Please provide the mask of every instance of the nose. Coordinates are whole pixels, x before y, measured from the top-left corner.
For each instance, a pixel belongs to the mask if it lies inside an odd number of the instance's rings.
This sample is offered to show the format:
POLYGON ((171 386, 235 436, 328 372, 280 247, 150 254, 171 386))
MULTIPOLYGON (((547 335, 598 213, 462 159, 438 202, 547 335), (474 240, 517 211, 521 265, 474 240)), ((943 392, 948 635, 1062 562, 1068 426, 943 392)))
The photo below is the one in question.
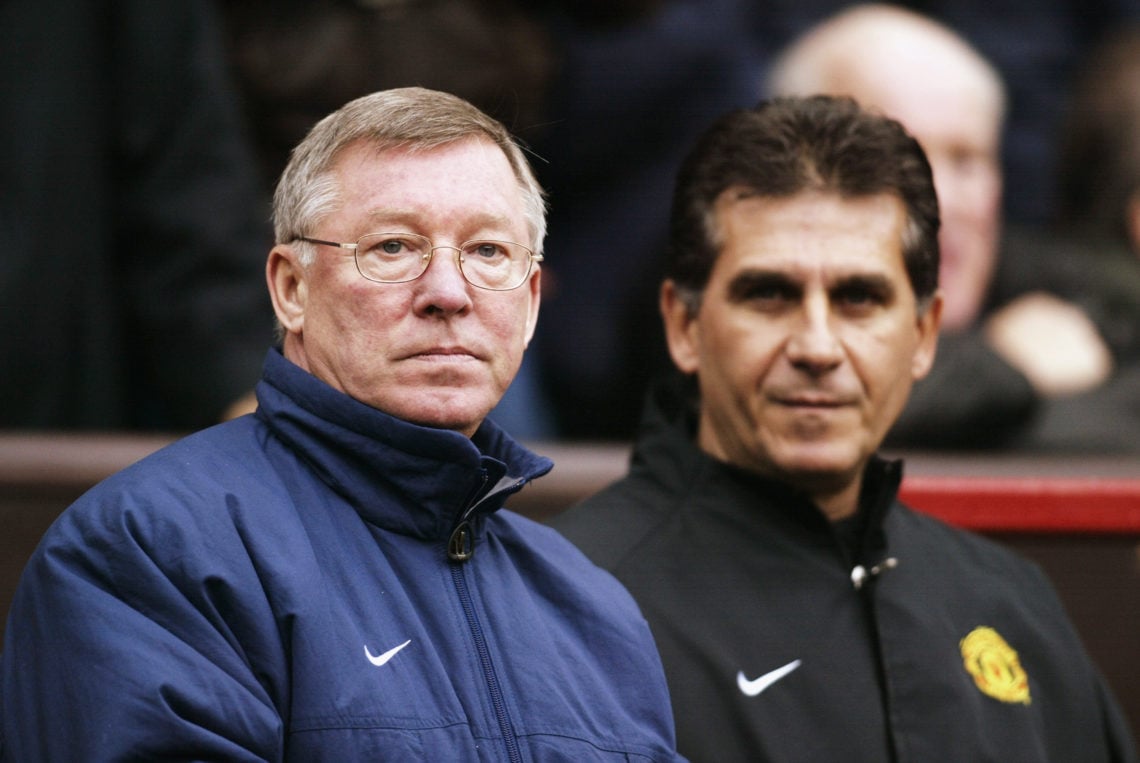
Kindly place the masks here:
POLYGON ((425 272, 413 282, 417 286, 416 303, 417 311, 427 314, 436 315, 440 314, 449 315, 464 312, 471 307, 471 286, 465 279, 460 269, 459 262, 460 251, 457 247, 437 246, 432 249, 432 254, 425 272))
POLYGON ((786 344, 786 353, 789 360, 795 367, 815 375, 823 373, 836 367, 842 362, 843 354, 842 346, 836 333, 829 303, 825 294, 807 298, 792 328, 786 344))

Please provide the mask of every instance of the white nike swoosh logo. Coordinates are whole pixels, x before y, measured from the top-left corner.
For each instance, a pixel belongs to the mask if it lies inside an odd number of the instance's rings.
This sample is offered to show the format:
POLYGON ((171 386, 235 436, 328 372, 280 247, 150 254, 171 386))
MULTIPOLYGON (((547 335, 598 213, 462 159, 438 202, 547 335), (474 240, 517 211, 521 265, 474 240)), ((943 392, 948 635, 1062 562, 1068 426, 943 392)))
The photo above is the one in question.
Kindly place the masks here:
POLYGON ((738 686, 742 693, 749 697, 755 697, 775 683, 797 669, 801 664, 801 660, 797 659, 787 664, 767 673, 753 680, 748 680, 742 671, 738 672, 737 679, 738 686))
POLYGON ((364 651, 369 662, 376 667, 380 667, 384 665, 389 661, 401 650, 409 644, 410 644, 410 639, 378 656, 374 656, 370 651, 367 645, 364 646, 364 651))

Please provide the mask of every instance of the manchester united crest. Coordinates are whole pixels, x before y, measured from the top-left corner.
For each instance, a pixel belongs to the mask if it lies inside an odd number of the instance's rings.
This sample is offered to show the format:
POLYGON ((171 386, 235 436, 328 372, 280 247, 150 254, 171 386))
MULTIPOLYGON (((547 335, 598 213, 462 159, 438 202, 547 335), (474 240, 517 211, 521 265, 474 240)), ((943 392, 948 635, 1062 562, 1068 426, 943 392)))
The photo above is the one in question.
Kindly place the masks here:
POLYGON ((1031 702, 1027 675, 1020 663, 1017 652, 991 627, 978 626, 959 642, 965 668, 972 677, 978 689, 988 696, 1007 703, 1019 703, 1027 705, 1031 702))

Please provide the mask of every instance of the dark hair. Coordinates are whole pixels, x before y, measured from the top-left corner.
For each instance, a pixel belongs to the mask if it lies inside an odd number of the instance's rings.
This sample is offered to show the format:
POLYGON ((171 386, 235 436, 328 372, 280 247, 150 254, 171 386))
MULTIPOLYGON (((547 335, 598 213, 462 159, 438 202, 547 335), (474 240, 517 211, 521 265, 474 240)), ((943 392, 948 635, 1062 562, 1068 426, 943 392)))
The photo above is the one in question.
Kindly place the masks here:
POLYGON ((1058 163, 1059 187, 1058 202, 1060 223, 1083 234, 1128 241, 1126 218, 1129 199, 1140 187, 1140 25, 1122 29, 1102 42, 1087 58, 1075 78, 1061 137, 1058 163))
POLYGON ((763 197, 788 197, 807 190, 833 191, 849 198, 894 192, 905 204, 909 221, 903 243, 906 272, 917 299, 923 307, 937 287, 939 262, 938 233, 940 219, 930 166, 920 146, 897 121, 861 109, 854 100, 845 97, 815 96, 800 98, 778 98, 725 114, 704 133, 679 169, 673 201, 666 276, 673 280, 690 310, 696 311, 721 246, 714 211, 714 203, 728 188, 763 197))

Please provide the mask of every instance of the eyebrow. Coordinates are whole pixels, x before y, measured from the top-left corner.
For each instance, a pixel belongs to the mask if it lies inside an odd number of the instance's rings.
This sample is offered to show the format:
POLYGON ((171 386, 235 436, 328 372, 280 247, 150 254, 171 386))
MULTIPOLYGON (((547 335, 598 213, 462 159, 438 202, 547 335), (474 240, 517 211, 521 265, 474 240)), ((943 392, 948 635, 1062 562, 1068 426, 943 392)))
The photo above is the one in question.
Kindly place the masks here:
MULTIPOLYGON (((728 292, 732 299, 745 299, 751 291, 757 288, 777 288, 785 291, 799 293, 803 288, 803 280, 783 270, 754 269, 744 271, 736 275, 730 282, 728 292)), ((890 278, 880 273, 851 273, 841 275, 830 282, 827 287, 829 293, 855 288, 871 291, 886 298, 893 298, 897 288, 890 278)))
POLYGON ((801 282, 782 271, 756 269, 739 272, 729 283, 728 292, 730 299, 739 300, 747 299, 753 290, 760 288, 776 288, 784 291, 797 292, 802 289, 801 282))
POLYGON ((854 287, 877 293, 885 297, 893 297, 896 291, 896 287, 893 281, 884 275, 876 273, 860 273, 841 277, 830 287, 831 291, 854 287))

